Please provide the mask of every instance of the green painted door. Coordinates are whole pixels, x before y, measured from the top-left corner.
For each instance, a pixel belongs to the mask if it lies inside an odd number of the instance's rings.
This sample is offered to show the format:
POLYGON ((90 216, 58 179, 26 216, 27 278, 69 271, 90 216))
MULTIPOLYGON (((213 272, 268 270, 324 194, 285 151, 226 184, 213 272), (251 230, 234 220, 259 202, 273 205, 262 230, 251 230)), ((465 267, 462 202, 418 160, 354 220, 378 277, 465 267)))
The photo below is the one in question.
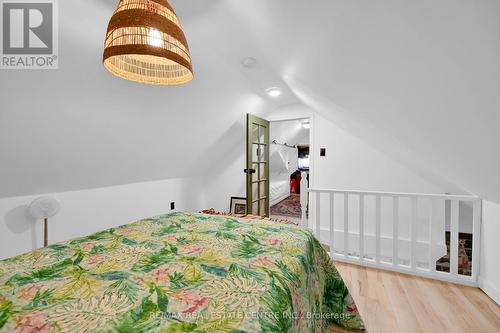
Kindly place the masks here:
POLYGON ((258 216, 269 217, 269 123, 270 122, 247 113, 247 163, 245 171, 247 180, 246 184, 247 202, 247 213, 258 216))

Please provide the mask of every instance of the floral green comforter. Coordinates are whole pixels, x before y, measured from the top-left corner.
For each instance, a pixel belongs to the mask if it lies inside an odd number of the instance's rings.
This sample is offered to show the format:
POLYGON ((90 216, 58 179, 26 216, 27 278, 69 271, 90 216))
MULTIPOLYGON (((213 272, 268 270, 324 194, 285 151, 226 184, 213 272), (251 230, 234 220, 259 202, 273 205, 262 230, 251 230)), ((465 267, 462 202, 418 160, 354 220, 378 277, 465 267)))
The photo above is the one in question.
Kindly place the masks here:
POLYGON ((96 233, 86 237, 52 245, 0 262, 0 332, 233 332, 324 332, 331 321, 351 329, 363 329, 363 324, 348 290, 324 249, 307 230, 291 225, 263 220, 250 220, 198 214, 171 213, 96 233))

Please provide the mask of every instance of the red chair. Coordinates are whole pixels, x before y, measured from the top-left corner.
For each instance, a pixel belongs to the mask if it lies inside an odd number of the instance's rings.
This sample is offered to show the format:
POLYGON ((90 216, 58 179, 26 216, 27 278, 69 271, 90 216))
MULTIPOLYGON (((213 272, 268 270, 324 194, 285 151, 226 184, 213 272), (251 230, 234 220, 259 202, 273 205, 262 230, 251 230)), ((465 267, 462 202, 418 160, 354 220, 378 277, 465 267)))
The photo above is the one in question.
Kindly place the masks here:
POLYGON ((291 179, 290 181, 290 185, 291 193, 298 193, 297 188, 298 188, 297 184, 297 180, 295 179, 291 179))
POLYGON ((296 174, 296 178, 297 186, 296 184, 297 189, 296 193, 299 194, 300 194, 300 188, 301 178, 301 174, 302 173, 298 172, 296 174))

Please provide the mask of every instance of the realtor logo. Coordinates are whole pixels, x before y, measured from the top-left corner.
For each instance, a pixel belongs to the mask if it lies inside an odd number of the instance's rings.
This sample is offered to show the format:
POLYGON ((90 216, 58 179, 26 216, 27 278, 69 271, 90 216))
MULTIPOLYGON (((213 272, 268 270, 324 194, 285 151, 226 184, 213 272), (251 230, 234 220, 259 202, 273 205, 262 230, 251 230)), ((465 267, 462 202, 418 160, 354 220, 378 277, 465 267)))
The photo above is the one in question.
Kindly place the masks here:
POLYGON ((1 63, 0 67, 3 69, 56 69, 58 65, 57 57, 58 45, 57 8, 56 0, 0 0, 1 6, 2 31, 1 50, 1 63))

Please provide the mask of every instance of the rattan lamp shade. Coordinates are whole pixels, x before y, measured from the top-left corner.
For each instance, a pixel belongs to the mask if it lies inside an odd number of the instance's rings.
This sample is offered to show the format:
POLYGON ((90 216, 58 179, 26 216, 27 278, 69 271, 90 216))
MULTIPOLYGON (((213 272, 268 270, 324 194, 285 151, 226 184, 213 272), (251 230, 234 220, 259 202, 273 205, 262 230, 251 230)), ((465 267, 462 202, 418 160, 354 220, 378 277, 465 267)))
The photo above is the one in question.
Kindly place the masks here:
POLYGON ((166 0, 121 0, 109 23, 106 36, 103 60, 104 66, 112 73, 125 79, 148 84, 167 85, 174 85, 186 83, 193 78, 191 57, 186 39, 177 16, 166 0))

